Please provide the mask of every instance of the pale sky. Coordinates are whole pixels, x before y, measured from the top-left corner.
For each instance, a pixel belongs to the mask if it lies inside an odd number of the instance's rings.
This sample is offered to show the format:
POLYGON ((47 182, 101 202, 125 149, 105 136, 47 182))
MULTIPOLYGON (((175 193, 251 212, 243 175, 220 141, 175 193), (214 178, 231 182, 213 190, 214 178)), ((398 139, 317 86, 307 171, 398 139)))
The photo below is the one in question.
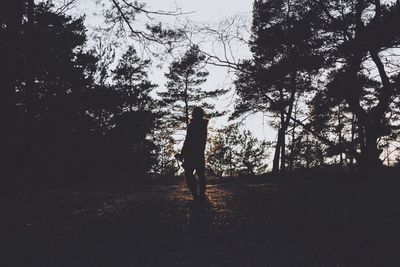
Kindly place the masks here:
MULTIPOLYGON (((250 25, 252 18, 252 10, 253 0, 138 0, 146 4, 146 9, 156 11, 160 10, 165 11, 173 11, 180 7, 182 12, 193 12, 179 17, 157 18, 158 21, 172 25, 176 23, 183 25, 188 19, 195 25, 202 25, 206 24, 214 27, 221 21, 234 17, 240 17, 250 25)), ((102 4, 109 5, 112 0, 78 0, 77 7, 73 13, 80 15, 85 14, 89 37, 92 28, 97 26, 101 26, 102 19, 101 8, 102 4)), ((276 141, 276 130, 272 129, 269 125, 271 118, 258 114, 248 118, 242 128, 251 130, 256 137, 261 140, 276 141)), ((234 75, 228 73, 228 69, 220 67, 209 66, 208 70, 210 74, 207 82, 202 86, 206 90, 221 88, 233 88, 233 83, 234 75)), ((203 51, 221 56, 221 46, 217 43, 212 43, 208 36, 198 36, 193 39, 195 43, 202 41, 200 46, 203 51)), ((153 82, 159 85, 158 90, 165 90, 165 82, 164 73, 171 60, 162 62, 163 68, 154 67, 150 73, 150 77, 153 82)), ((251 55, 248 47, 244 43, 233 45, 232 53, 235 59, 242 59, 249 58, 251 55)), ((217 100, 217 107, 220 110, 233 110, 233 103, 234 91, 233 90, 225 96, 217 100)), ((223 126, 227 123, 227 118, 211 118, 212 125, 219 128, 223 126)), ((137 27, 141 22, 148 23, 148 18, 144 17, 135 21, 137 27)), ((53 0, 62 2, 65 0, 53 0)), ((271 161, 271 154, 268 160, 271 161)))
MULTIPOLYGON (((142 0, 146 5, 146 9, 153 10, 172 11, 179 7, 183 12, 194 12, 187 15, 180 16, 179 18, 160 18, 158 19, 169 24, 178 23, 184 23, 187 19, 197 25, 208 24, 215 27, 222 20, 238 16, 250 24, 252 17, 252 10, 253 0, 142 0)), ((110 3, 110 0, 78 0, 78 9, 80 13, 86 14, 86 23, 89 29, 90 34, 90 28, 101 25, 101 10, 100 5, 110 3)), ((275 141, 276 133, 268 125, 267 118, 263 119, 263 115, 259 114, 248 118, 243 128, 249 129, 261 140, 275 141)), ((228 73, 228 69, 209 65, 208 70, 210 74, 207 81, 203 87, 206 90, 218 88, 233 88, 232 83, 233 75, 228 73)), ((165 84, 164 71, 168 66, 168 62, 163 62, 164 69, 154 68, 150 76, 153 82, 159 84, 159 90, 165 89, 164 84, 165 84)), ((217 107, 220 110, 233 110, 234 90, 218 100, 217 107)), ((233 53, 236 59, 241 59, 251 57, 248 47, 244 44, 233 45, 233 53)), ((217 54, 221 52, 221 47, 217 44, 212 44, 207 40, 201 44, 201 48, 217 54)), ((227 122, 226 118, 211 119, 212 124, 217 127, 221 127, 227 122)), ((202 37, 198 37, 195 42, 202 41, 202 37)))
MULTIPOLYGON (((189 19, 200 24, 204 23, 208 23, 212 25, 216 25, 222 20, 234 17, 239 16, 251 23, 252 16, 253 0, 148 0, 144 2, 152 9, 163 10, 173 10, 177 7, 181 8, 183 12, 194 12, 187 16, 189 19)), ((227 88, 232 87, 232 75, 228 75, 227 69, 219 67, 209 66, 208 70, 210 73, 207 83, 203 86, 207 89, 220 88, 222 87, 227 88)), ((259 139, 271 141, 275 139, 275 133, 267 124, 266 120, 263 121, 263 116, 259 114, 248 119, 245 127, 251 130, 259 139)), ((217 104, 218 109, 233 109, 233 96, 234 92, 231 92, 220 98, 217 104)), ((248 47, 242 45, 235 47, 235 58, 248 58, 250 54, 248 47)), ((153 76, 159 83, 163 88, 163 76, 156 72, 153 76)), ((226 123, 226 119, 215 119, 214 123, 219 127, 226 123)), ((205 44, 202 49, 211 49, 205 44)), ((215 45, 214 49, 218 50, 218 45, 215 45)))
POLYGON ((177 7, 179 7, 185 12, 189 12, 193 11, 193 13, 189 15, 191 19, 197 21, 201 22, 218 21, 223 18, 232 16, 237 15, 251 15, 253 0, 184 0, 147 0, 143 2, 145 2, 147 6, 153 9, 168 10, 173 10, 177 7))

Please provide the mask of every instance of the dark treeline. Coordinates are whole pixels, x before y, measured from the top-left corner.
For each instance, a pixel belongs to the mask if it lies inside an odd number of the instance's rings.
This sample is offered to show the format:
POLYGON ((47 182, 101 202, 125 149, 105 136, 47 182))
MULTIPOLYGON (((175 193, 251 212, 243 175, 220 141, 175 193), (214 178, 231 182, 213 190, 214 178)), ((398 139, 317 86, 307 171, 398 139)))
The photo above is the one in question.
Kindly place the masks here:
MULTIPOLYGON (((152 62, 139 56, 133 45, 127 47, 120 58, 115 58, 115 48, 98 46, 89 49, 87 30, 84 25, 84 17, 71 17, 66 11, 68 7, 55 8, 51 2, 36 3, 32 0, 12 0, 0 2, 0 28, 1 144, 2 179, 7 182, 17 178, 26 178, 31 181, 105 179, 120 177, 143 179, 149 175, 173 176, 177 171, 177 164, 172 160, 176 149, 174 133, 188 124, 191 107, 202 105, 212 117, 223 115, 208 101, 224 94, 225 90, 203 91, 202 86, 207 79, 207 55, 196 45, 188 45, 186 52, 171 63, 165 76, 168 81, 164 91, 154 91, 158 87, 148 77, 152 62)), ((397 49, 400 43, 400 1, 351 0, 336 2, 309 0, 256 0, 254 4, 252 31, 250 46, 253 57, 236 65, 236 91, 238 96, 232 117, 237 118, 249 113, 264 112, 272 115, 271 125, 277 129, 277 141, 273 144, 258 141, 251 133, 234 124, 218 130, 211 137, 207 154, 209 173, 217 176, 264 173, 267 168, 266 155, 269 147, 274 146, 272 170, 276 172, 335 163, 345 166, 357 166, 363 169, 379 168, 384 161, 396 156, 390 152, 398 147, 400 75, 397 49)), ((113 27, 118 23, 124 23, 138 42, 155 42, 164 46, 173 54, 172 44, 183 39, 182 30, 170 31, 159 25, 146 28, 150 32, 137 32, 131 26, 136 14, 148 11, 139 3, 111 1, 107 21, 113 27)))
MULTIPOLYGON (((257 111, 269 112, 275 115, 278 134, 273 161, 273 172, 292 169, 298 165, 307 167, 323 165, 335 161, 341 165, 352 166, 356 164, 363 169, 376 169, 383 165, 383 150, 394 144, 398 150, 399 116, 399 78, 398 49, 400 42, 400 28, 393 25, 400 25, 400 1, 377 1, 359 0, 337 1, 299 0, 278 1, 254 1, 252 32, 250 46, 254 59, 243 61, 236 84, 240 99, 237 105, 236 115, 257 111)), ((386 159, 390 157, 387 150, 386 159)))
POLYGON ((105 63, 104 50, 86 49, 87 36, 83 18, 74 18, 56 10, 50 3, 41 3, 35 4, 31 1, 7 1, 0 9, 3 13, 1 17, 1 74, 2 107, 5 108, 2 131, 2 160, 7 176, 54 180, 77 179, 100 179, 112 173, 118 175, 128 172, 137 177, 158 168, 158 151, 156 131, 161 129, 160 122, 161 113, 157 101, 150 97, 150 92, 157 86, 148 80, 147 73, 150 62, 139 58, 134 48, 130 46, 112 69, 105 63))
MULTIPOLYGON (((104 44, 101 39, 93 48, 89 48, 87 30, 84 24, 84 17, 75 17, 68 15, 68 9, 75 1, 65 1, 63 6, 55 6, 51 1, 39 2, 18 0, 1 2, 1 22, 0 40, 2 109, 2 160, 5 181, 12 182, 16 180, 38 182, 44 181, 67 182, 119 179, 131 181, 143 180, 151 176, 174 176, 179 169, 173 157, 177 150, 173 134, 186 126, 189 121, 189 114, 194 106, 201 105, 211 117, 225 114, 214 111, 214 106, 206 101, 226 93, 223 89, 203 91, 201 86, 207 79, 204 57, 196 45, 189 46, 180 58, 176 57, 165 74, 168 81, 164 92, 155 92, 158 85, 149 80, 148 74, 152 65, 150 59, 141 59, 133 45, 126 46, 120 58, 116 58, 116 48, 111 45, 115 42, 104 44)), ((159 26, 149 27, 149 32, 141 32, 146 41, 161 43, 165 47, 180 35, 178 31, 168 31, 159 26)), ((117 1, 107 11, 106 26, 109 30, 126 17, 126 23, 130 23, 124 12, 132 7, 125 4, 120 6, 117 1)), ((146 12, 139 3, 137 13, 146 12)), ((121 28, 117 27, 116 36, 123 34, 121 28)))

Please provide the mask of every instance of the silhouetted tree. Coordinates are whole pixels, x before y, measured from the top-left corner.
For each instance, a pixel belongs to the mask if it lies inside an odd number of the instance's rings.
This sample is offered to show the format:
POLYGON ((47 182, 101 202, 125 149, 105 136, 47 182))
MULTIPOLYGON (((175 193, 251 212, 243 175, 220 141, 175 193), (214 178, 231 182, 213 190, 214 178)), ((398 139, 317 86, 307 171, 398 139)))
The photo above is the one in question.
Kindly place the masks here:
POLYGON ((332 98, 326 90, 319 90, 314 96, 309 105, 310 110, 309 125, 316 131, 327 138, 329 137, 335 140, 336 146, 332 147, 327 147, 325 155, 327 157, 339 157, 339 165, 343 167, 345 163, 352 165, 354 159, 351 154, 345 155, 345 147, 352 147, 357 148, 358 146, 356 135, 357 126, 353 115, 349 109, 347 104, 335 98, 332 98), (346 162, 348 157, 351 162, 346 162))
POLYGON ((176 141, 173 137, 173 132, 170 128, 166 127, 164 123, 161 120, 161 125, 158 126, 154 134, 153 140, 157 148, 156 153, 157 157, 157 161, 153 168, 154 173, 163 177, 169 177, 173 176, 177 173, 178 169, 174 156, 177 152, 175 148, 176 141))
POLYGON ((266 141, 261 142, 256 138, 252 134, 249 130, 245 130, 238 136, 239 142, 238 150, 236 153, 237 156, 246 173, 250 175, 260 174, 265 172, 268 166, 266 161, 267 155, 267 150, 270 145, 266 141))
MULTIPOLYGON (((296 120, 296 122, 339 155, 345 153, 356 160, 363 169, 376 168, 382 164, 379 158, 381 152, 379 140, 395 131, 390 116, 397 107, 393 103, 397 97, 394 80, 398 72, 395 67, 395 59, 389 55, 391 50, 398 46, 400 32, 392 26, 399 22, 399 1, 384 4, 379 1, 353 1, 327 2, 311 0, 293 1, 254 1, 253 35, 251 45, 253 60, 244 62, 236 84, 240 98, 237 108, 237 112, 252 110, 267 110, 271 111, 271 107, 277 106, 281 117, 280 129, 285 127, 289 121, 294 119, 291 113, 290 105, 280 103, 280 99, 285 99, 285 91, 295 88, 299 93, 310 89, 310 83, 300 87, 301 81, 306 76, 305 82, 311 78, 312 84, 318 84, 316 80, 307 74, 317 70, 324 83, 318 83, 319 87, 323 86, 327 89, 325 97, 334 97, 336 102, 340 103, 341 115, 336 117, 338 125, 336 131, 337 139, 333 141, 332 136, 317 132, 312 125, 296 120), (348 119, 352 121, 352 142, 343 139, 343 109, 350 112, 348 119), (379 78, 374 77, 371 71, 377 74, 379 78), (386 55, 387 61, 381 60, 386 55), (358 147, 353 143, 359 141, 358 147)), ((277 150, 284 142, 282 137, 284 130, 278 133, 277 150)), ((277 169, 277 154, 276 150, 273 170, 277 169)))
POLYGON ((166 85, 168 91, 164 92, 160 92, 159 95, 162 99, 163 102, 168 109, 169 117, 173 122, 183 123, 187 126, 189 122, 189 118, 190 110, 195 106, 201 106, 205 109, 207 114, 213 116, 220 115, 222 114, 210 112, 214 109, 214 105, 205 102, 205 100, 215 98, 227 92, 224 90, 205 90, 200 87, 206 81, 209 74, 204 63, 205 56, 201 52, 198 46, 191 46, 181 58, 174 61, 170 65, 169 70, 165 75, 168 80, 166 85))
MULTIPOLYGON (((30 149, 21 148, 19 165, 24 166, 21 161, 26 153, 30 151, 28 159, 30 167, 35 169, 46 168, 61 172, 61 176, 68 175, 67 169, 79 162, 83 162, 83 158, 87 156, 89 150, 83 144, 90 144, 82 140, 89 136, 93 127, 93 122, 86 112, 85 93, 93 87, 93 74, 95 70, 96 58, 89 52, 84 51, 86 36, 82 18, 76 18, 52 11, 53 6, 49 3, 42 3, 33 6, 33 2, 29 2, 27 7, 28 19, 22 26, 22 42, 20 54, 22 66, 17 73, 15 84, 16 107, 28 123, 24 129, 25 133, 22 137, 28 138, 30 149), (60 155, 58 158, 53 155, 60 155)), ((21 138, 19 142, 24 143, 21 138)))
POLYGON ((8 155, 9 161, 19 165, 21 171, 32 177, 42 178, 58 176, 56 180, 95 177, 108 175, 110 171, 114 173, 130 171, 133 178, 145 174, 155 165, 157 147, 151 139, 158 117, 155 110, 158 106, 149 93, 156 87, 148 80, 147 73, 150 62, 139 59, 134 49, 130 47, 120 60, 114 71, 109 71, 113 57, 112 50, 106 62, 101 62, 99 53, 86 48, 87 36, 83 18, 74 18, 55 8, 50 2, 36 4, 32 1, 27 1, 15 7, 12 3, 6 3, 8 9, 21 8, 21 24, 11 40, 6 32, 13 28, 6 26, 11 22, 11 18, 1 19, 0 40, 7 47, 6 39, 15 46, 0 51, 0 57, 10 57, 12 49, 15 57, 11 63, 19 67, 19 72, 15 71, 6 78, 3 71, 8 71, 2 63, 1 85, 12 86, 8 105, 13 110, 13 114, 8 113, 7 120, 14 118, 13 124, 9 124, 8 142, 18 158, 8 155), (29 165, 24 166, 25 158, 29 165), (28 144, 29 158, 26 149, 28 144))
POLYGON ((150 60, 142 60, 138 57, 134 48, 130 46, 120 59, 116 68, 113 72, 113 87, 118 97, 118 108, 111 119, 111 123, 112 127, 110 132, 112 145, 117 148, 116 162, 120 170, 127 169, 138 176, 148 173, 156 162, 156 147, 154 143, 150 138, 153 134, 157 118, 155 111, 158 103, 149 95, 157 85, 150 82, 148 78, 147 73, 150 64, 150 60))
POLYGON ((246 130, 240 131, 238 124, 233 124, 218 130, 216 134, 210 138, 210 144, 207 153, 207 165, 211 172, 220 177, 225 175, 234 176, 242 174, 248 175, 252 175, 264 173, 267 167, 267 149, 269 148, 270 144, 264 141, 262 142, 255 138, 250 131, 246 130))
POLYGON ((253 55, 253 59, 242 64, 243 71, 239 72, 236 86, 240 99, 236 106, 237 114, 251 110, 273 112, 279 119, 279 123, 275 124, 278 130, 278 135, 273 162, 273 172, 279 171, 279 162, 281 171, 285 171, 285 136, 292 116, 294 103, 298 95, 311 87, 310 82, 311 74, 322 64, 322 56, 314 47, 319 47, 320 41, 315 38, 314 25, 317 21, 313 13, 300 1, 278 1, 273 0, 269 1, 254 1, 252 35, 250 45, 253 55))
POLYGON ((110 0, 111 4, 105 11, 105 23, 106 27, 102 30, 108 33, 115 33, 114 37, 118 38, 123 37, 126 41, 126 37, 130 37, 134 44, 138 45, 150 56, 162 57, 166 54, 170 54, 178 42, 182 40, 184 34, 183 30, 176 27, 175 28, 171 28, 162 23, 160 17, 173 17, 187 14, 178 9, 170 11, 154 10, 149 9, 144 2, 133 0, 110 0), (142 21, 139 17, 144 16, 142 21))
POLYGON ((235 175, 238 168, 237 163, 238 163, 235 157, 235 150, 239 140, 238 141, 239 130, 237 125, 230 125, 218 130, 215 135, 210 137, 209 144, 207 151, 207 165, 210 170, 216 175, 221 177, 226 175, 233 176, 235 175))
POLYGON ((390 65, 393 60, 389 56, 387 62, 382 59, 389 50, 398 46, 400 39, 400 33, 397 27, 392 26, 399 23, 400 2, 383 3, 383 1, 359 1, 343 1, 336 3, 326 3, 318 2, 316 9, 320 11, 323 22, 320 26, 321 36, 329 36, 329 40, 325 45, 330 48, 326 57, 333 62, 334 72, 331 76, 329 88, 334 89, 336 97, 345 101, 351 111, 357 117, 360 148, 357 152, 353 147, 351 153, 356 157, 358 162, 364 169, 377 168, 382 164, 380 158, 379 139, 390 134, 391 126, 388 122, 388 115, 392 110, 391 105, 396 92, 389 73, 390 65), (365 77, 366 69, 373 70, 379 75, 379 79, 374 79, 372 75, 365 77), (375 85, 370 85, 372 80, 375 85))

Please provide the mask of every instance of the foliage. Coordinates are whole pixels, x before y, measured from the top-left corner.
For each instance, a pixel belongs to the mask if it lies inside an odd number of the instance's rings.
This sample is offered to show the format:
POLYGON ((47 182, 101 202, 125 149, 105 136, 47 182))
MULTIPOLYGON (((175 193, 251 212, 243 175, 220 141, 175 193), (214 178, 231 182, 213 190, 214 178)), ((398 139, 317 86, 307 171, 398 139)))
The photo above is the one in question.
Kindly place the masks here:
POLYGON ((240 72, 235 83, 239 97, 236 106, 235 116, 248 112, 260 111, 273 113, 280 123, 272 122, 271 124, 278 129, 278 139, 276 143, 273 165, 273 171, 278 172, 280 158, 281 162, 281 171, 285 171, 285 134, 292 116, 294 103, 298 97, 312 89, 311 78, 323 61, 321 53, 315 48, 320 46, 321 40, 315 37, 314 26, 318 18, 300 1, 278 1, 273 0, 269 1, 254 1, 252 34, 250 46, 253 55, 252 59, 244 62, 241 67, 244 71, 240 72))
POLYGON ((109 79, 97 79, 105 73, 102 67, 96 51, 86 49, 87 36, 83 18, 74 18, 65 14, 53 11, 53 6, 46 2, 34 6, 34 20, 22 23, 21 45, 18 56, 20 68, 17 74, 14 89, 17 112, 20 120, 16 121, 18 133, 13 135, 13 142, 20 143, 16 150, 19 155, 21 171, 30 176, 38 176, 45 180, 56 175, 58 180, 72 181, 76 179, 111 178, 127 172, 131 180, 137 179, 147 174, 153 167, 157 159, 157 147, 152 139, 159 119, 157 112, 158 104, 150 95, 156 85, 150 82, 147 75, 150 62, 139 58, 133 48, 129 47, 119 61, 114 70, 110 71, 109 79), (30 38, 34 30, 34 43, 30 38))
POLYGON ((269 148, 270 144, 264 141, 260 141, 251 134, 249 130, 240 131, 238 124, 232 124, 217 131, 216 135, 212 136, 210 139, 210 147, 207 152, 207 164, 212 173, 220 177, 225 176, 250 175, 262 174, 267 170, 267 149, 269 148))
MULTIPOLYGON (((384 3, 377 1, 350 1, 330 2, 303 0, 284 1, 280 0, 257 1, 254 2, 252 37, 250 44, 253 59, 243 62, 236 82, 239 98, 236 107, 236 115, 258 111, 276 113, 280 117, 279 130, 273 169, 276 169, 281 147, 281 160, 285 161, 285 134, 290 121, 294 121, 316 139, 329 147, 326 156, 332 156, 346 154, 348 158, 355 159, 363 169, 376 168, 382 165, 380 158, 382 141, 387 136, 395 136, 397 123, 393 119, 398 113, 398 106, 392 104, 399 98, 395 82, 398 71, 394 49, 398 48, 400 32, 391 26, 398 22, 400 7, 399 1, 384 3), (295 121, 292 114, 293 92, 297 94, 311 93, 314 98, 309 107, 311 120, 295 121)), ((281 170, 285 167, 283 163, 281 170)))
POLYGON ((157 128, 154 134, 153 140, 157 147, 156 151, 157 159, 156 163, 153 167, 153 172, 163 177, 170 177, 174 176, 178 172, 178 168, 176 164, 176 161, 174 157, 177 152, 175 148, 176 141, 173 137, 173 133, 167 126, 166 128, 164 123, 161 126, 157 128))
POLYGON ((204 61, 205 57, 201 52, 198 46, 191 46, 182 57, 172 62, 167 73, 165 75, 168 80, 166 86, 168 91, 159 93, 163 103, 169 109, 169 118, 172 122, 176 122, 180 124, 178 127, 184 124, 188 125, 189 121, 189 114, 194 106, 202 106, 206 111, 209 116, 217 116, 223 114, 210 112, 214 109, 214 105, 208 103, 204 100, 215 98, 225 93, 225 90, 209 90, 207 91, 201 88, 201 84, 205 83, 209 74, 205 67, 206 67, 204 61))

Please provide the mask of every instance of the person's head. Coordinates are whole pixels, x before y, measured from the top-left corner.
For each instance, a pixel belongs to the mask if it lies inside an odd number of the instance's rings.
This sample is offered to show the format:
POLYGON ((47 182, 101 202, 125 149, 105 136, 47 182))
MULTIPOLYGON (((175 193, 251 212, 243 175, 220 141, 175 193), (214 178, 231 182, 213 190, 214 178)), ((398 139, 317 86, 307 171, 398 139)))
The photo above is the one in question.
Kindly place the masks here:
POLYGON ((205 114, 204 110, 200 107, 194 107, 192 113, 192 119, 196 120, 197 119, 202 119, 205 115, 205 114))

